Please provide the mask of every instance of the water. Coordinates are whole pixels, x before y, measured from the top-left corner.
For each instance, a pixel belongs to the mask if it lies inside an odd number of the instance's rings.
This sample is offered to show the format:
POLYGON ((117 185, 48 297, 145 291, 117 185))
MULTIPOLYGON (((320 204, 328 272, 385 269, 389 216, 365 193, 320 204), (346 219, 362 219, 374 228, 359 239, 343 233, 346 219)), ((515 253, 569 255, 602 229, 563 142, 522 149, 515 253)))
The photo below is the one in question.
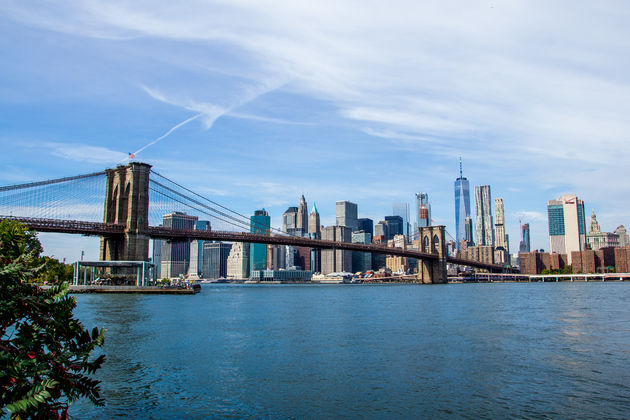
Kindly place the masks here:
POLYGON ((107 327, 105 351, 108 360, 99 374, 107 404, 103 409, 78 401, 70 411, 76 418, 192 418, 225 417, 325 418, 357 417, 380 418, 541 418, 628 418, 630 414, 630 283, 481 284, 428 286, 331 285, 325 286, 298 285, 258 286, 220 285, 206 287, 196 296, 80 295, 76 313, 86 325, 107 327))

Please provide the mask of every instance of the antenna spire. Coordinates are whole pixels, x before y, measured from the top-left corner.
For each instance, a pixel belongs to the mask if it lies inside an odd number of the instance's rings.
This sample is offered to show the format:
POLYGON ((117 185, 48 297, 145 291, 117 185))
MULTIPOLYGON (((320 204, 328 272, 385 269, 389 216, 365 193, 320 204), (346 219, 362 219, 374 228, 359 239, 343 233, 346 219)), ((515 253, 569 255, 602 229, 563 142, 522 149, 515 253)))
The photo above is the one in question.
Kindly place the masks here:
POLYGON ((463 178, 462 160, 461 156, 460 155, 459 159, 460 173, 460 178, 463 178))

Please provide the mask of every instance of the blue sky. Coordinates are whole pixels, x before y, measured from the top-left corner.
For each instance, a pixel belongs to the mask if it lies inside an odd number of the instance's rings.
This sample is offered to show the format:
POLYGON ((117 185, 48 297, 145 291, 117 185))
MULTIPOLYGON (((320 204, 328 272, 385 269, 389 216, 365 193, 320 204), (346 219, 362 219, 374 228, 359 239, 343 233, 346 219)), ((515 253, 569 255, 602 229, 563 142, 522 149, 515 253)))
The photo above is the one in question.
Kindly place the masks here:
MULTIPOLYGON (((0 143, 5 151, 0 157, 0 184, 5 185, 90 172, 111 167, 186 120, 191 120, 136 156, 169 177, 245 214, 264 206, 279 227, 281 214, 304 193, 310 206, 315 199, 324 224, 333 224, 336 199, 358 202, 360 216, 379 220, 392 212, 392 202, 408 201, 413 208, 413 193, 428 191, 435 221, 454 234, 453 180, 457 177, 459 155, 471 186, 491 184, 493 198, 503 197, 512 250, 518 249, 518 220, 531 223, 533 246, 548 249, 546 202, 564 193, 575 193, 585 201, 588 215, 593 208, 603 229, 612 232, 620 223, 630 228, 630 185, 628 178, 630 151, 630 31, 628 2, 520 1, 367 2, 363 1, 188 1, 183 5, 153 1, 4 1, 0 5, 0 143)), ((47 253, 75 260, 81 248, 95 258, 97 240, 42 234, 47 253)))

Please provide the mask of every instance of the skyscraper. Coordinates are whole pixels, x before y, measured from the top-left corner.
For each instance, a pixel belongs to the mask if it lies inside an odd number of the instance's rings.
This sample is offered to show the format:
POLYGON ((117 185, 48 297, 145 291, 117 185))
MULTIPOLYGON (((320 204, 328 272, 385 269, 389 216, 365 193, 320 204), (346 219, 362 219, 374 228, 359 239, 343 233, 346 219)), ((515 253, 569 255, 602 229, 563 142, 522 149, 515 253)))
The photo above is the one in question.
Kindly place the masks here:
MULTIPOLYGON (((182 241, 161 241, 162 250, 161 253, 162 258, 161 265, 161 275, 168 278, 177 277, 187 273, 190 259, 190 240, 182 241)), ((175 230, 193 230, 195 223, 198 219, 196 216, 192 216, 182 212, 173 212, 163 216, 163 226, 175 230)))
POLYGON ((202 270, 206 279, 212 279, 227 278, 227 261, 233 244, 228 243, 213 242, 205 242, 203 245, 203 259, 202 270))
POLYGON ((297 229, 298 207, 293 207, 288 208, 283 214, 282 219, 282 231, 291 235, 295 235, 302 236, 297 233, 297 229))
MULTIPOLYGON (((256 270, 263 270, 267 268, 267 244, 252 243, 250 246, 250 272, 256 270)), ((250 217, 250 233, 270 235, 270 216, 266 210, 262 209, 263 210, 256 210, 253 216, 250 217)))
POLYGON ((394 203, 392 207, 392 214, 395 216, 400 216, 402 219, 403 234, 407 239, 409 236, 409 204, 401 202, 399 203, 394 203))
POLYGON ((416 200, 416 219, 417 227, 426 227, 431 225, 431 206, 429 202, 428 195, 426 192, 424 192, 415 194, 416 200))
MULTIPOLYGON (((372 268, 372 254, 365 252, 352 252, 352 272, 364 272, 372 268)), ((352 243, 368 244, 372 244, 372 235, 368 232, 361 231, 357 231, 352 233, 351 239, 352 243)))
MULTIPOLYGON (((328 274, 334 272, 351 272, 352 268, 352 251, 344 250, 339 250, 325 249, 321 251, 322 258, 321 267, 321 272, 324 274, 328 274)), ((326 240, 342 242, 351 242, 351 229, 346 226, 327 226, 322 232, 322 239, 326 240)))
MULTIPOLYGON (((202 240, 192 240, 190 244, 190 263, 188 271, 188 275, 193 278, 204 278, 203 269, 203 247, 204 243, 209 242, 202 240)), ((194 230, 211 230, 210 221, 197 220, 195 223, 194 230)))
POLYGON ((385 216, 385 220, 387 224, 388 228, 387 237, 388 240, 393 239, 397 235, 403 235, 404 228, 403 225, 403 221, 402 217, 398 216, 385 216))
POLYGON ((492 211, 491 203, 492 203, 490 185, 475 186, 475 214, 476 218, 475 223, 476 245, 479 246, 489 246, 494 247, 494 235, 492 211))
POLYGON ((550 200, 547 205, 550 242, 550 252, 554 253, 567 254, 568 263, 572 264, 571 252, 584 250, 586 242, 586 233, 584 209, 584 204, 582 200, 579 200, 575 194, 568 194, 560 197, 556 200, 550 200))
POLYGON ((347 201, 336 201, 336 226, 346 226, 352 229, 350 231, 356 231, 358 227, 357 216, 357 204, 347 201))
POLYGON ((494 227, 495 231, 495 263, 500 264, 504 264, 509 263, 509 247, 505 227, 504 205, 502 197, 495 199, 495 223, 494 227))
POLYGON ((366 218, 359 218, 358 221, 358 227, 357 231, 362 231, 368 233, 370 233, 370 236, 373 236, 374 230, 373 228, 374 224, 372 219, 366 218))
POLYGON ((300 236, 306 236, 308 233, 308 210, 306 201, 304 195, 302 195, 299 203, 296 218, 296 224, 297 234, 300 236))
MULTIPOLYGON (((311 239, 321 239, 321 231, 320 218, 315 202, 313 202, 313 206, 311 211, 309 215, 308 228, 308 234, 311 239)), ((310 269, 314 272, 321 272, 321 249, 311 249, 311 256, 310 269)))
POLYGON ((474 246, 474 244, 475 246, 473 233, 474 229, 472 219, 471 217, 466 217, 464 220, 464 237, 463 241, 465 242, 465 247, 474 246))
POLYGON ((249 256, 250 244, 248 243, 237 242, 233 244, 227 259, 227 278, 234 279, 245 279, 249 277, 249 256))
POLYGON ((519 246, 519 253, 527 253, 531 252, 530 237, 530 227, 528 223, 524 223, 526 224, 521 225, 521 240, 519 246))
POLYGON ((469 185, 467 178, 463 177, 462 162, 460 157, 460 176, 456 180, 454 184, 455 198, 455 212, 456 234, 457 248, 460 249, 461 243, 465 236, 465 221, 466 217, 470 217, 470 208, 469 185))

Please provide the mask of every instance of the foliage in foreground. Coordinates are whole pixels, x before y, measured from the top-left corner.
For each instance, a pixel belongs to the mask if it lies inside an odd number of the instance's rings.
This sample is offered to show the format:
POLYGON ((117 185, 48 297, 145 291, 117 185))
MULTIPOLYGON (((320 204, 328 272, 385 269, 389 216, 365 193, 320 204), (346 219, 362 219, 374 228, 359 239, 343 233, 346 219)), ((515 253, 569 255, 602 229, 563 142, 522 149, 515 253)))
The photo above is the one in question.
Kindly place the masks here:
POLYGON ((102 346, 104 339, 104 330, 96 328, 89 332, 71 313, 76 305, 75 299, 67 295, 68 283, 57 284, 46 290, 30 283, 44 267, 39 258, 42 248, 34 233, 27 230, 24 226, 12 221, 0 221, 0 416, 10 412, 12 418, 48 418, 67 417, 68 407, 76 399, 86 397, 98 406, 105 402, 100 395, 100 381, 90 378, 104 361, 104 354, 91 359, 90 355, 97 346, 102 346))

